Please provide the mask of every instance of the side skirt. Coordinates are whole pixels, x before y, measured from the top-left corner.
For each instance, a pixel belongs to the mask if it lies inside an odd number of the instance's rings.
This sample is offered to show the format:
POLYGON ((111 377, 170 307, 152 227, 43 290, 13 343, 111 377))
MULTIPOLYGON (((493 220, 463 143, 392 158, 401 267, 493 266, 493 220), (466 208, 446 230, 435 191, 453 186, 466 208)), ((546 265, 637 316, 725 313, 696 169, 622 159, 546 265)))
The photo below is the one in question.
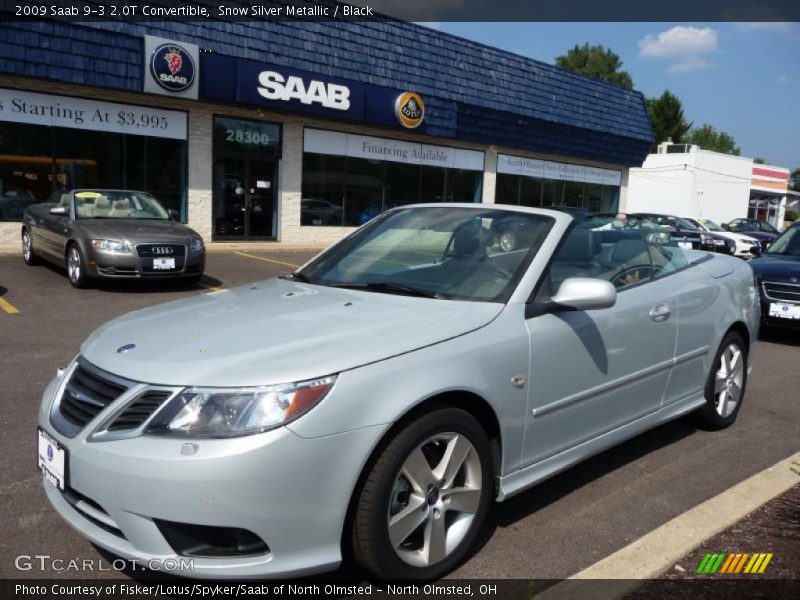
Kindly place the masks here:
POLYGON ((500 502, 544 480, 549 478, 590 457, 657 426, 676 419, 701 407, 706 402, 702 391, 701 391, 679 403, 672 404, 613 430, 503 477, 498 479, 498 491, 496 500, 500 502))

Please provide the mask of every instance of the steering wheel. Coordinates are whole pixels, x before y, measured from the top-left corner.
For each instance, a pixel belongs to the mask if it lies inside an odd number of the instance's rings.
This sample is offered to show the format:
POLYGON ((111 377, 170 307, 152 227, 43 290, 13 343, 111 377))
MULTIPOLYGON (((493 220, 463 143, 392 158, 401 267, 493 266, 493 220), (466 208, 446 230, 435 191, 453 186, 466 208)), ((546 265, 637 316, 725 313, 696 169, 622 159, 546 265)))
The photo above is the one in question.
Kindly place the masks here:
POLYGON ((651 276, 653 269, 651 264, 639 264, 626 267, 616 273, 610 278, 610 281, 616 288, 623 287, 637 283, 651 276), (635 272, 638 276, 636 281, 626 281, 627 278, 634 274, 635 272), (645 271, 646 275, 642 277, 642 271, 645 271))

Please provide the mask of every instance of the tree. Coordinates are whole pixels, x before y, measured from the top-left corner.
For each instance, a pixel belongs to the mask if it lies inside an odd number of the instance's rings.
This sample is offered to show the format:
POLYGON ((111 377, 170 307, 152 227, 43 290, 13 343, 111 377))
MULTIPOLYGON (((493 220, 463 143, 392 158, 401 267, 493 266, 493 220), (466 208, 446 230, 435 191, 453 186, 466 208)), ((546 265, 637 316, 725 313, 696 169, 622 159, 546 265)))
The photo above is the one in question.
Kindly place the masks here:
POLYGON ((796 168, 790 173, 789 186, 791 190, 795 191, 800 192, 800 168, 796 168))
POLYGON ((564 55, 556 57, 555 62, 556 66, 578 74, 599 79, 617 85, 626 89, 633 89, 633 81, 628 71, 621 71, 622 61, 617 54, 601 45, 590 45, 586 43, 582 46, 576 45, 564 55))
POLYGON ((759 157, 757 157, 753 159, 753 162, 756 164, 767 164, 767 163, 766 159, 759 157))
POLYGON ((687 135, 693 125, 685 119, 681 101, 669 91, 665 91, 660 97, 647 99, 646 103, 648 113, 655 137, 653 148, 654 152, 660 142, 664 142, 670 139, 675 143, 684 143, 687 135))
POLYGON ((697 145, 704 149, 726 154, 739 156, 740 152, 740 148, 736 145, 734 138, 726 132, 717 130, 712 126, 708 124, 704 124, 699 128, 692 130, 688 138, 689 143, 697 145))

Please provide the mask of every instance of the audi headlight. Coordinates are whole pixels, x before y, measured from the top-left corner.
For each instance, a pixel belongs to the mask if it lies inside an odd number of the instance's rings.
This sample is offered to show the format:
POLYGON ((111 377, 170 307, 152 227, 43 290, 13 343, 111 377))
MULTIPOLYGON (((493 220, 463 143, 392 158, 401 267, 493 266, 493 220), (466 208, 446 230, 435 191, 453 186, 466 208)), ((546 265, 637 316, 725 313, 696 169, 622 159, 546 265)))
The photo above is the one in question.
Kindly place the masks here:
POLYGON ((191 241, 190 250, 195 252, 199 252, 204 250, 204 242, 201 237, 197 235, 193 235, 191 241))
POLYGON ((297 383, 258 387, 232 388, 186 388, 179 394, 156 416, 147 429, 146 433, 184 437, 209 438, 223 438, 243 436, 263 432, 283 425, 297 418, 308 411, 321 401, 332 387, 337 377, 331 376, 297 383))
POLYGON ((715 244, 715 239, 711 236, 710 235, 705 233, 701 233, 700 235, 701 241, 702 244, 706 245, 710 245, 715 244))
POLYGON ((92 239, 92 245, 94 249, 102 252, 115 253, 128 253, 131 251, 125 242, 116 240, 100 239, 92 239))
POLYGON ((726 244, 725 240, 721 239, 714 238, 713 241, 714 245, 717 246, 725 246, 726 244))

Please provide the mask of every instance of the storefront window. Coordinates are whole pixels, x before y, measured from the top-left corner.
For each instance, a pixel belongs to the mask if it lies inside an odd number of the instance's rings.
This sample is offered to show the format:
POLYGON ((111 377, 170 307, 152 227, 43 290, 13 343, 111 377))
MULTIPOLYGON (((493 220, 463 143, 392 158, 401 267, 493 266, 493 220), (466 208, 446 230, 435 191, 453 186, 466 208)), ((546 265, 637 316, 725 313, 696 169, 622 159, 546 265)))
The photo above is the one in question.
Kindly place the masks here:
POLYGON ((316 129, 306 128, 304 134, 301 215, 301 225, 317 225, 360 226, 384 211, 399 206, 415 203, 450 202, 481 202, 484 156, 482 152, 316 129))
POLYGON ((346 157, 317 154, 305 154, 303 165, 303 193, 301 211, 301 225, 341 225, 343 221, 343 211, 346 157))
POLYGON ((132 189, 150 192, 166 207, 180 212, 185 205, 186 189, 186 140, 65 127, 56 127, 10 122, 0 122, 0 221, 20 221, 26 206, 47 200, 55 191, 82 187, 132 189))
POLYGON ((542 198, 542 192, 543 180, 537 178, 527 177, 521 177, 519 204, 524 206, 533 207, 537 207, 541 206, 542 198))
POLYGON ((447 187, 445 197, 445 201, 461 203, 481 202, 483 172, 463 169, 446 169, 447 187))
POLYGON ((499 173, 497 177, 495 202, 503 204, 511 204, 535 207, 542 207, 566 205, 586 208, 593 212, 615 212, 617 208, 619 190, 617 186, 569 181, 563 181, 518 175, 499 173))

